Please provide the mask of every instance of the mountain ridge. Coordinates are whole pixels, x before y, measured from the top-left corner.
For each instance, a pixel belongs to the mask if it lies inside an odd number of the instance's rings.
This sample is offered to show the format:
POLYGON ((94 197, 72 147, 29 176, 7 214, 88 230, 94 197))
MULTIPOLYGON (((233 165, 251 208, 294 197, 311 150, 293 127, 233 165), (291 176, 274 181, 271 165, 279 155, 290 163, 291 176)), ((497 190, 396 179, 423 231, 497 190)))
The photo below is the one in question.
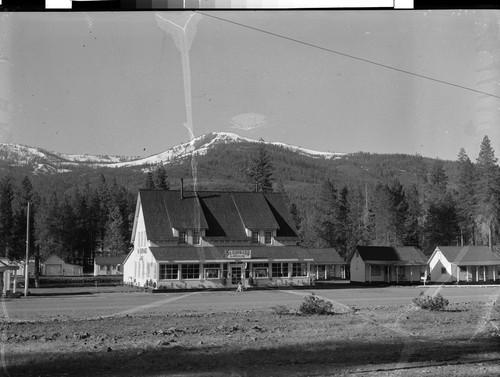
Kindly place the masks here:
MULTIPOLYGON (((12 166, 30 166, 37 173, 53 173, 66 172, 73 167, 80 166, 106 167, 110 168, 135 167, 162 164, 166 164, 194 156, 204 155, 216 146, 223 144, 249 144, 260 143, 260 141, 240 136, 234 133, 222 132, 212 132, 200 136, 188 141, 169 148, 164 151, 144 158, 123 156, 107 155, 73 154, 68 154, 51 151, 42 148, 16 144, 0 143, 0 161, 12 166)), ((325 159, 333 159, 343 157, 346 153, 323 152, 279 142, 263 142, 267 145, 277 146, 307 157, 325 159)))

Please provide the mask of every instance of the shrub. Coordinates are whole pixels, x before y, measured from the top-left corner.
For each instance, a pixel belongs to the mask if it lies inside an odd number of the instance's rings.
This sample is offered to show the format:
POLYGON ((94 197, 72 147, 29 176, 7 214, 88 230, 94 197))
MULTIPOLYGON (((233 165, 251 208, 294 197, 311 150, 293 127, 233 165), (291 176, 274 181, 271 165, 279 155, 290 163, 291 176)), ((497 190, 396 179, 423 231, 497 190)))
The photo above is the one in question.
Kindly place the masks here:
POLYGON ((276 313, 274 314, 280 315, 284 315, 289 314, 289 310, 287 306, 283 305, 277 305, 270 308, 276 313))
POLYGON ((321 299, 317 297, 313 294, 305 297, 302 303, 299 308, 299 312, 302 314, 326 314, 330 313, 333 306, 331 302, 321 299))
POLYGON ((414 304, 422 309, 426 309, 434 311, 443 310, 450 302, 446 299, 439 293, 433 296, 426 295, 421 291, 419 297, 413 299, 412 301, 414 304))

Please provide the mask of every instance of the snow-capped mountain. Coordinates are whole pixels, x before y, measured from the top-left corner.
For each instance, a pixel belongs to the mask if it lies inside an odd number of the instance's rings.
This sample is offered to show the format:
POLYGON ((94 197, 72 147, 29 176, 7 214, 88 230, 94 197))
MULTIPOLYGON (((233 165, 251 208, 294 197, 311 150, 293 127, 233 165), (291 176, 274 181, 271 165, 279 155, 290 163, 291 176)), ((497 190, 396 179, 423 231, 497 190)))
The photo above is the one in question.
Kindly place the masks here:
MULTIPOLYGON (((260 143, 260 141, 242 137, 233 133, 218 132, 203 135, 192 140, 170 148, 163 152, 144 158, 101 155, 102 156, 89 155, 67 154, 49 151, 39 148, 15 144, 8 144, 0 143, 0 162, 12 166, 30 166, 35 172, 44 173, 54 173, 67 171, 76 166, 114 167, 137 167, 151 165, 156 165, 160 163, 167 164, 173 161, 183 159, 194 155, 199 156, 204 155, 211 149, 224 144, 260 143)), ((341 157, 344 153, 321 152, 277 142, 263 142, 266 144, 280 147, 304 156, 315 158, 331 159, 341 157)))
MULTIPOLYGON (((133 161, 108 164, 109 167, 123 167, 149 165, 161 163, 165 164, 177 159, 180 159, 194 155, 205 155, 210 149, 222 144, 247 143, 260 143, 260 141, 243 137, 233 133, 221 132, 214 132, 197 137, 190 141, 173 147, 161 153, 133 161)), ((321 152, 290 145, 278 142, 264 142, 265 144, 278 146, 303 155, 315 158, 323 158, 328 159, 340 157, 344 153, 339 153, 321 152)))

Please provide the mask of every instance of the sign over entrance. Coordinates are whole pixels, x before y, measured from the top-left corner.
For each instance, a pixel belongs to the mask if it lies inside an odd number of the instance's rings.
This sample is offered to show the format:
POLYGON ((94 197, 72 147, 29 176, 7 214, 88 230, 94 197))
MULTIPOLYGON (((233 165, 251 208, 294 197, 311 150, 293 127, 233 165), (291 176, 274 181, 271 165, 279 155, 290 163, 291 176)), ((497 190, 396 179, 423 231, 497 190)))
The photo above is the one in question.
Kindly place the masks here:
POLYGON ((251 257, 251 250, 226 250, 226 259, 250 259, 251 257))

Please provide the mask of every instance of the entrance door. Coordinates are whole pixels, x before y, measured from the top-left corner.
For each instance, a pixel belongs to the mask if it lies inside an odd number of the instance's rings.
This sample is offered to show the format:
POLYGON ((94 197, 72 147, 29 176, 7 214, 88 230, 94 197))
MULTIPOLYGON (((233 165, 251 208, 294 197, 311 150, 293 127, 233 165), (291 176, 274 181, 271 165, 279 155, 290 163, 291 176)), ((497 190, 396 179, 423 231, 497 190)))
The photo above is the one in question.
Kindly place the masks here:
POLYGON ((243 284, 242 277, 242 266, 240 265, 232 265, 234 266, 230 266, 231 276, 231 283, 232 285, 236 285, 240 282, 242 282, 243 284))

